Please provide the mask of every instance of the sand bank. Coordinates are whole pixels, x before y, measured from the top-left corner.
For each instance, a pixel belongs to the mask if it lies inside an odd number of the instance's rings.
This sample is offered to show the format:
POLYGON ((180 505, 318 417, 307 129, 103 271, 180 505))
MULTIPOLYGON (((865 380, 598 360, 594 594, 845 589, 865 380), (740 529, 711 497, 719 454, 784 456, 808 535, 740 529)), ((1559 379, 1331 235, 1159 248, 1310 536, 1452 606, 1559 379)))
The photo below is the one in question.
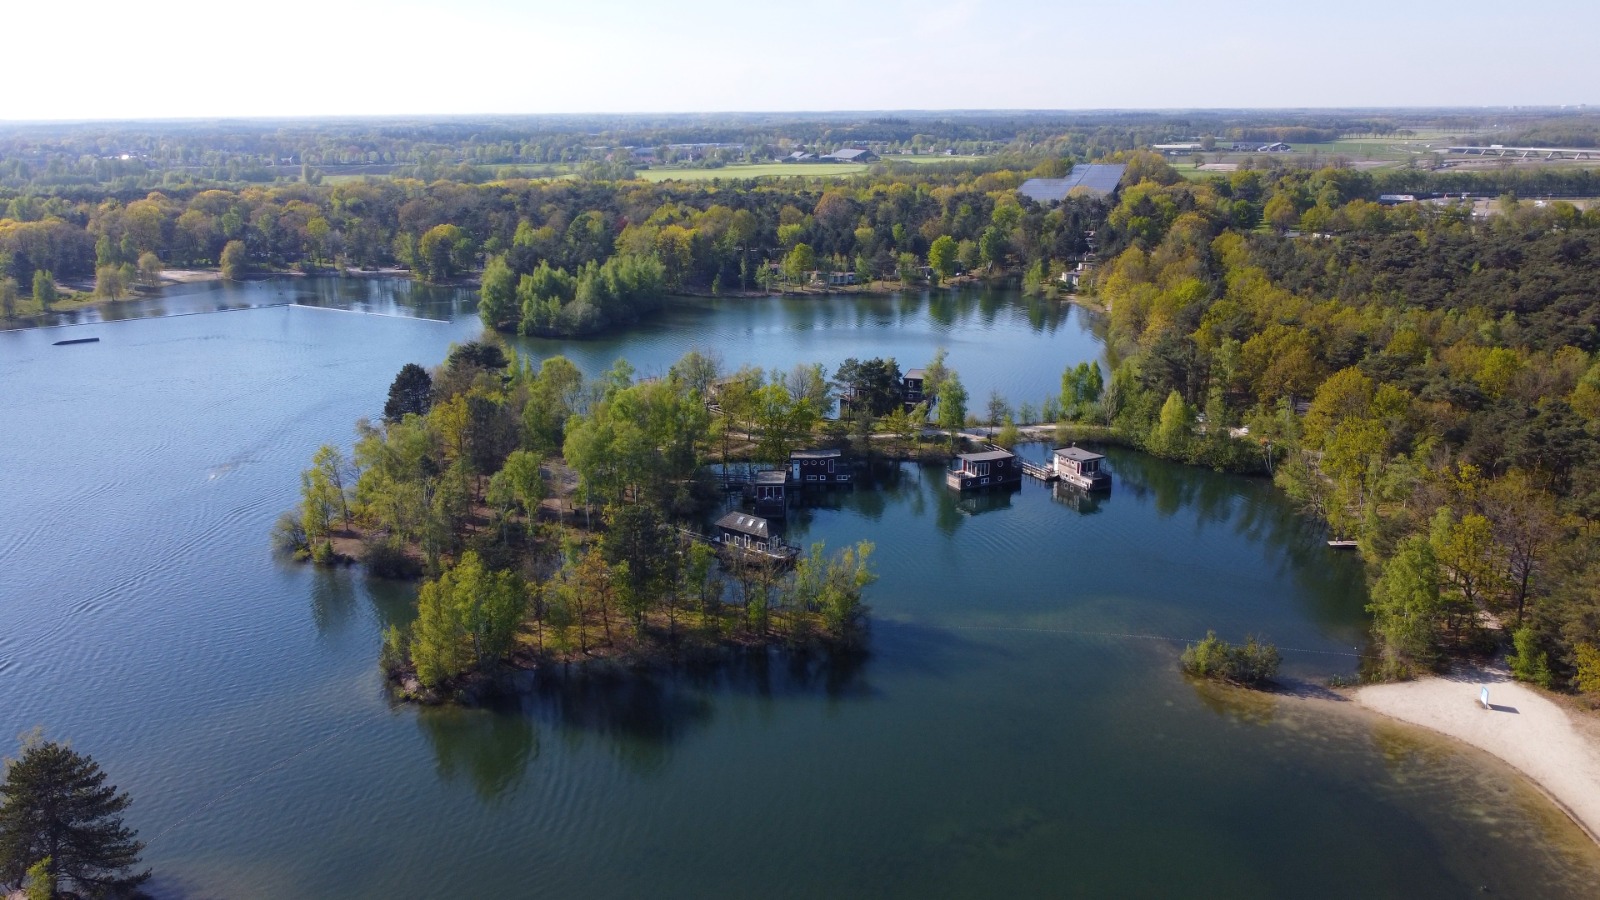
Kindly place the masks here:
POLYGON ((1488 752, 1523 773, 1555 800, 1595 839, 1600 843, 1600 730, 1594 722, 1573 715, 1536 690, 1512 681, 1506 671, 1492 668, 1461 668, 1449 675, 1400 683, 1369 686, 1355 692, 1354 700, 1375 712, 1434 730, 1488 752), (1489 710, 1480 705, 1480 690, 1489 687, 1489 710))

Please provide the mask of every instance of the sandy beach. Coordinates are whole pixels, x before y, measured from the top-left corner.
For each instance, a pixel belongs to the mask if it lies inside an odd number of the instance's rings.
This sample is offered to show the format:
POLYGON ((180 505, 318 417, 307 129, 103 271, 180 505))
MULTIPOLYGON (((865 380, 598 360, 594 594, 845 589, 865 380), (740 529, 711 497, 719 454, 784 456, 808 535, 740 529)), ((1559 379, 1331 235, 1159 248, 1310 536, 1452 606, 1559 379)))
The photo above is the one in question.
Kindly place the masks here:
POLYGON ((1600 843, 1600 725, 1569 712, 1534 689, 1511 680, 1507 671, 1491 668, 1460 668, 1448 675, 1407 682, 1366 687, 1354 692, 1354 700, 1375 712, 1430 729, 1477 747, 1499 758, 1527 776, 1557 802, 1595 839, 1600 843), (1489 710, 1479 704, 1480 690, 1489 687, 1489 710))

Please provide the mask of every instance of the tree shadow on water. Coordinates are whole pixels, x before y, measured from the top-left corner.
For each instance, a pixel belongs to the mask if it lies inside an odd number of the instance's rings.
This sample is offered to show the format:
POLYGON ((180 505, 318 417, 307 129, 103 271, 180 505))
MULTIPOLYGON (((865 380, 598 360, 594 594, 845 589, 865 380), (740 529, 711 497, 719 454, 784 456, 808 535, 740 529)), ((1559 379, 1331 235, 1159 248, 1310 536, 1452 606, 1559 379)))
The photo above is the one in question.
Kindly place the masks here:
POLYGON ((530 763, 540 755, 539 734, 534 720, 517 708, 480 708, 441 707, 420 710, 417 724, 434 750, 437 772, 443 781, 450 782, 465 779, 484 803, 497 800, 520 781, 530 763))

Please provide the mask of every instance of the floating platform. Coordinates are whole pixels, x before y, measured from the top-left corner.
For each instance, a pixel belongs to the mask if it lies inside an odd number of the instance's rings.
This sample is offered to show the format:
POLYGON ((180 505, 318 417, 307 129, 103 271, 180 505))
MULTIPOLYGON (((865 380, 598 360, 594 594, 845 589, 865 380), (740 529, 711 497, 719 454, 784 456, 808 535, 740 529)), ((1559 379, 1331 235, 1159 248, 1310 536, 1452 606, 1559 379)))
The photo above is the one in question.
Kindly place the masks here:
POLYGON ((92 337, 90 338, 83 338, 63 340, 54 342, 52 346, 57 346, 96 343, 102 340, 98 337, 92 337))

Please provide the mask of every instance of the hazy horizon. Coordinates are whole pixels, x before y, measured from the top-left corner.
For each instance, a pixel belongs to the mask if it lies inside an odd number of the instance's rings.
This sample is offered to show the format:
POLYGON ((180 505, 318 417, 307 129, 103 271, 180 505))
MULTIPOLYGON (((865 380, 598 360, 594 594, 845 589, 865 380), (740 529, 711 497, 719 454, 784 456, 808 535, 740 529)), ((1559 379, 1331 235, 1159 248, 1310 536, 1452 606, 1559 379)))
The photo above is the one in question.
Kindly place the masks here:
POLYGON ((629 0, 593 0, 582 5, 504 0, 282 0, 271 14, 192 0, 165 0, 145 6, 88 0, 69 8, 30 6, 11 11, 15 34, 32 36, 12 47, 12 71, 40 73, 33 88, 0 95, 0 120, 11 123, 240 118, 295 118, 956 111, 1111 111, 1569 107, 1589 104, 1594 80, 1581 77, 1600 21, 1600 5, 1567 2, 1512 8, 1481 0, 1461 0, 1447 14, 1366 0, 1317 9, 1247 0, 1220 12, 1170 0, 1125 4, 894 0, 872 6, 817 0, 803 8, 756 8, 724 0, 705 0, 692 14, 629 0))

